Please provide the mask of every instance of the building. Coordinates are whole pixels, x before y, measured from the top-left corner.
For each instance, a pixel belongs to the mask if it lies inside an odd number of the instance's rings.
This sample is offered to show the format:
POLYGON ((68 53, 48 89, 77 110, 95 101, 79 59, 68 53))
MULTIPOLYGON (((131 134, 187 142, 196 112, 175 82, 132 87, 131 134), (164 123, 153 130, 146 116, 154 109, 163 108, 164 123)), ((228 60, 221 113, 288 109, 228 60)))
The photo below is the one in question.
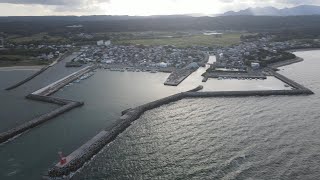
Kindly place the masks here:
POLYGON ((252 70, 253 69, 259 69, 260 68, 260 64, 258 63, 251 63, 252 70))
POLYGON ((98 47, 99 46, 103 46, 104 45, 104 41, 102 40, 98 41, 97 42, 98 47))
POLYGON ((158 64, 159 67, 164 68, 168 67, 168 64, 163 62, 162 62, 158 64))
POLYGON ((186 66, 187 69, 195 69, 199 68, 199 65, 195 62, 193 62, 186 66))
POLYGON ((110 46, 111 44, 111 40, 108 40, 104 42, 105 47, 106 46, 110 46))

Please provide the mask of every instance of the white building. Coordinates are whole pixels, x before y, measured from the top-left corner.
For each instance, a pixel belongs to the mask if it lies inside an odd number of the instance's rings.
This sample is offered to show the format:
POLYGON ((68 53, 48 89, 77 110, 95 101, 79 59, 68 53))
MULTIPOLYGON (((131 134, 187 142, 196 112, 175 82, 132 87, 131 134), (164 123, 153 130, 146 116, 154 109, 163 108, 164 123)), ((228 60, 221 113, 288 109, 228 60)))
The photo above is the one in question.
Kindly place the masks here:
POLYGON ((190 63, 190 64, 185 67, 189 69, 194 69, 199 68, 199 65, 195 62, 194 62, 190 63))
POLYGON ((168 63, 166 63, 162 62, 158 64, 159 67, 164 68, 168 67, 168 63))
POLYGON ((102 40, 98 41, 97 42, 98 47, 99 46, 103 46, 104 45, 104 41, 102 40))
POLYGON ((260 64, 258 63, 251 63, 251 67, 254 69, 259 69, 260 68, 260 64))
POLYGON ((106 46, 110 46, 111 44, 111 40, 108 40, 104 42, 105 47, 106 46))

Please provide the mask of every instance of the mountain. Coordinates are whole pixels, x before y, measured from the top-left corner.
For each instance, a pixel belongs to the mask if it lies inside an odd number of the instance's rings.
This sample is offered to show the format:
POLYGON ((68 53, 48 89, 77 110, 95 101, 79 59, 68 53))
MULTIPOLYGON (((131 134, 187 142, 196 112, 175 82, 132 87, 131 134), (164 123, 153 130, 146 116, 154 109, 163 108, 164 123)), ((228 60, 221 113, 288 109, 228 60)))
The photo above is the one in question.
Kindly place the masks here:
POLYGON ((243 15, 262 16, 291 16, 310 15, 320 15, 320 6, 306 5, 302 5, 297 7, 289 8, 279 9, 272 7, 253 8, 249 8, 244 10, 241 10, 237 12, 233 11, 229 11, 223 14, 222 16, 230 16, 243 15))

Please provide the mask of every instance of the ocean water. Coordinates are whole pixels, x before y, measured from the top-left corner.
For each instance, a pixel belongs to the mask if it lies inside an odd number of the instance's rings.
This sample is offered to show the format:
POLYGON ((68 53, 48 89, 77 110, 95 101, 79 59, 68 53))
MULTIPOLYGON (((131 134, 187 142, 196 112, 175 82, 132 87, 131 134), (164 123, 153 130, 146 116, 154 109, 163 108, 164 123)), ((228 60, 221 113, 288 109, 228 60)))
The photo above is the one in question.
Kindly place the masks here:
POLYGON ((306 61, 281 68, 281 73, 293 79, 314 91, 316 95, 306 96, 278 96, 262 97, 226 98, 184 99, 147 112, 136 121, 113 142, 107 146, 81 170, 73 176, 73 179, 87 180, 92 179, 264 179, 320 179, 320 81, 319 62, 320 51, 306 51, 304 52, 295 52, 297 56, 303 57, 306 61))

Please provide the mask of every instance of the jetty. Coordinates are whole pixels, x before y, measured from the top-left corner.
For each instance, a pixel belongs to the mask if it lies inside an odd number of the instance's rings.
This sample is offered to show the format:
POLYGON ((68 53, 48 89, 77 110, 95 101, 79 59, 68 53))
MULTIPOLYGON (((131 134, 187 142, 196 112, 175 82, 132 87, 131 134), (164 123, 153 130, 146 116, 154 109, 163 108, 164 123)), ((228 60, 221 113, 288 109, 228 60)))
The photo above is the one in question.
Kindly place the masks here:
POLYGON ((0 134, 0 143, 4 143, 26 131, 33 128, 38 126, 60 115, 77 107, 83 106, 85 102, 75 101, 49 96, 69 83, 79 78, 84 74, 89 72, 95 69, 95 66, 88 66, 57 81, 28 95, 25 97, 28 99, 49 103, 60 105, 61 106, 57 108, 52 111, 35 118, 18 126, 0 134))
POLYGON ((67 54, 61 55, 53 62, 50 64, 43 67, 38 71, 31 75, 25 79, 5 89, 6 90, 12 90, 24 84, 41 74, 51 67, 53 66, 64 58, 68 55, 70 54, 68 52, 67 54))

